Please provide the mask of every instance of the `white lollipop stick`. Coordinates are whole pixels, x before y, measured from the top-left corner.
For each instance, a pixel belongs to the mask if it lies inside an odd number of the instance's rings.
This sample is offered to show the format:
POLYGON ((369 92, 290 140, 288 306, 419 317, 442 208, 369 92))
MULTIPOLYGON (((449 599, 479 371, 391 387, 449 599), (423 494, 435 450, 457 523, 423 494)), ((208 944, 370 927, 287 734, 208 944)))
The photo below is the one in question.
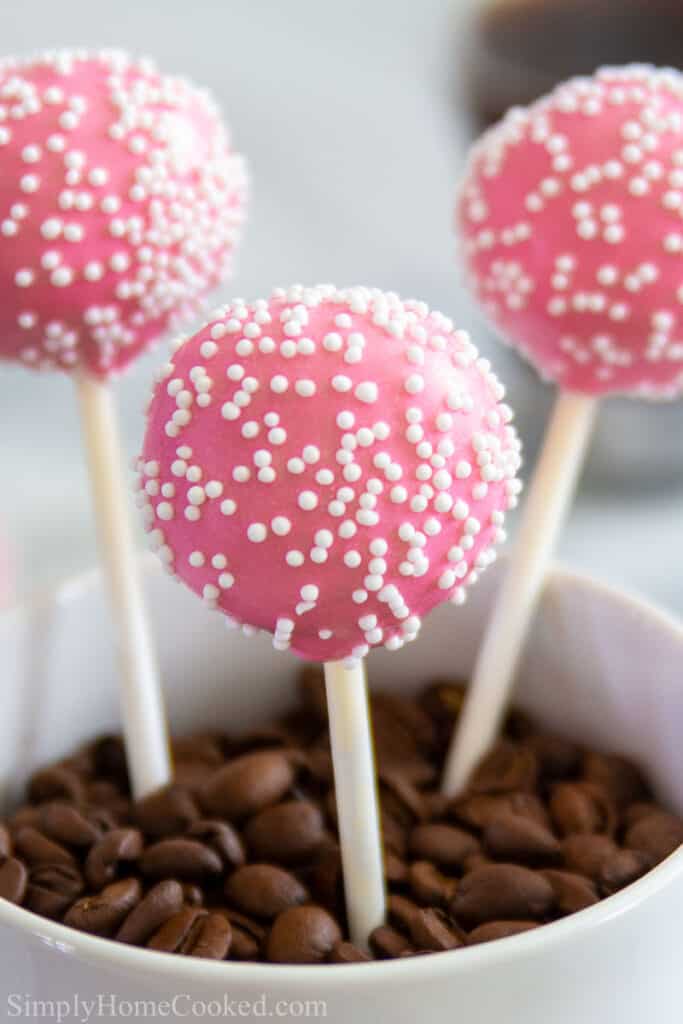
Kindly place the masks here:
POLYGON ((517 539, 487 630, 446 762, 442 791, 449 797, 456 796, 465 788, 473 770, 495 741, 510 698, 520 657, 558 536, 574 494, 597 410, 597 399, 573 393, 561 393, 557 399, 538 464, 529 490, 517 539))
POLYGON ((338 819, 347 913, 352 942, 367 952, 369 934, 385 920, 385 891, 376 779, 370 722, 366 675, 363 660, 351 668, 339 660, 324 664, 338 819))
POLYGON ((133 795, 137 800, 169 782, 172 774, 166 722, 157 664, 144 604, 133 535, 126 500, 127 493, 115 412, 110 387, 83 372, 74 377, 79 403, 92 497, 96 516, 102 562, 108 588, 118 643, 123 728, 133 795))

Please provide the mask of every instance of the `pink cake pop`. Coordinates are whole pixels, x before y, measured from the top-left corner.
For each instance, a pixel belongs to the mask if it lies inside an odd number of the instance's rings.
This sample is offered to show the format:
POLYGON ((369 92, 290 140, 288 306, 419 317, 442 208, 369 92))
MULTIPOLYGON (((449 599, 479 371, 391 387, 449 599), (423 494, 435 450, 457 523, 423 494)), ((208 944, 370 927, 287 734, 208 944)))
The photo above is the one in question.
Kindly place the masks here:
POLYGON ((593 77, 573 79, 527 109, 514 109, 474 147, 459 198, 457 218, 473 289, 505 338, 561 389, 527 499, 515 550, 486 634, 446 766, 444 790, 451 797, 464 787, 471 772, 495 738, 507 704, 528 629, 564 517, 572 499, 601 396, 618 393, 649 399, 673 399, 683 391, 683 75, 640 65, 600 70, 593 77))
POLYGON ((256 627, 273 634, 275 647, 325 662, 325 679, 347 911, 352 939, 363 947, 385 914, 381 836, 363 656, 379 643, 395 650, 416 636, 422 614, 449 597, 457 602, 492 557, 491 543, 501 536, 504 513, 516 499, 519 447, 499 383, 465 334, 421 303, 361 287, 340 291, 329 285, 275 291, 269 300, 246 304, 239 300, 220 310, 215 319, 180 347, 163 371, 151 403, 140 469, 140 498, 155 547, 170 570, 250 632, 256 627))
POLYGON ((29 367, 71 370, 81 367, 101 378, 123 368, 181 317, 196 312, 199 299, 226 276, 243 216, 245 177, 242 159, 232 151, 220 116, 209 95, 179 78, 161 76, 149 60, 135 62, 120 52, 63 51, 25 60, 10 58, 0 61, 0 259, 3 300, 0 306, 0 358, 18 360, 29 367))
POLYGON ((141 498, 156 549, 172 571, 207 601, 239 622, 273 633, 275 646, 322 662, 364 655, 377 644, 395 650, 416 636, 422 615, 447 598, 461 602, 465 588, 493 558, 492 543, 501 537, 504 516, 518 490, 519 446, 499 382, 464 332, 454 330, 451 321, 420 303, 370 289, 296 286, 249 305, 237 300, 177 349, 154 393, 140 467, 141 498))
POLYGON ((123 720, 133 792, 138 798, 169 781, 171 768, 155 654, 146 618, 124 488, 117 427, 108 377, 124 368, 171 325, 196 310, 205 293, 226 275, 243 212, 245 177, 241 159, 232 152, 220 117, 209 96, 180 79, 161 76, 149 61, 135 62, 119 52, 61 51, 26 60, 0 60, 0 289, 0 357, 29 367, 71 371, 78 399, 103 563, 115 623, 120 661, 123 720))
POLYGON ((673 398, 683 389, 683 76, 675 71, 633 66, 599 71, 594 77, 573 79, 527 109, 514 109, 474 147, 460 195, 458 222, 475 291, 502 334, 547 377, 566 390, 596 396, 619 392, 646 398, 673 398))

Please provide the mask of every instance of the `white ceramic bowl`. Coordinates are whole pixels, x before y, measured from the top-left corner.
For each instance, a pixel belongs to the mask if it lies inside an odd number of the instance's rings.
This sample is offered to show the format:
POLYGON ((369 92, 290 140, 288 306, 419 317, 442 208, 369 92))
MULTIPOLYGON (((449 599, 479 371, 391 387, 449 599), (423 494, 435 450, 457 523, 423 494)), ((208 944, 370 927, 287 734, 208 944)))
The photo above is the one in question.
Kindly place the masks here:
MULTIPOLYGON (((680 1024, 683 1001, 683 850, 637 883, 593 908, 528 934, 469 949, 401 961, 344 966, 296 967, 210 962, 142 951, 78 933, 0 901, 0 1017, 39 1020, 45 1015, 30 1000, 49 1000, 54 1020, 94 1020, 117 1008, 119 1020, 156 1016, 168 1020, 280 1017, 283 1021, 322 1017, 335 1024, 476 1022, 480 1024, 611 1024, 680 1024)), ((661 798, 683 813, 683 628, 660 611, 588 579, 556 569, 549 580, 521 673, 520 702, 551 728, 598 747, 632 754, 648 770, 661 798)), ((0 621, 3 702, 0 720, 0 779, 3 800, 13 800, 35 766, 66 753, 82 740, 117 726, 117 704, 111 637, 98 577, 94 574, 68 585, 41 603, 6 614, 0 621)), ((220 722, 232 730, 259 722, 291 703, 296 659, 273 652, 266 638, 248 640, 229 630, 195 598, 152 569, 147 580, 174 728, 180 732, 220 722)), ((474 591, 464 609, 442 608, 430 617, 418 642, 398 654, 373 653, 369 665, 372 684, 408 694, 433 675, 466 676, 471 667, 497 580, 493 570, 474 591)))

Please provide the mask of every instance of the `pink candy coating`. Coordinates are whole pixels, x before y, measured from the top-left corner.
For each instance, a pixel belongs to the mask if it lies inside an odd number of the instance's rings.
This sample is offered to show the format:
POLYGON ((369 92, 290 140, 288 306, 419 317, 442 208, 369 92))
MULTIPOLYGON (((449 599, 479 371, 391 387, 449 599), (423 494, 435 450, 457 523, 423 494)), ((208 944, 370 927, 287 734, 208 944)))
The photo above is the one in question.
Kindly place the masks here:
POLYGON ((273 633, 275 646, 319 661, 363 656, 379 643, 393 650, 416 637, 422 615, 448 598, 461 603, 465 589, 493 559, 492 543, 502 539, 504 515, 518 492, 519 445, 500 383, 465 334, 424 304, 372 289, 295 286, 249 305, 237 299, 176 351, 154 392, 139 469, 139 497, 154 546, 167 566, 210 604, 245 626, 273 633))
POLYGON ((674 398, 683 391, 683 76, 675 71, 634 66, 602 70, 592 77, 573 79, 531 107, 513 110, 474 147, 459 199, 457 216, 474 289, 491 318, 505 336, 543 375, 566 389, 594 396, 622 392, 644 398, 674 398))
POLYGON ((84 53, 57 52, 28 60, 0 60, 0 358, 19 361, 28 367, 70 370, 82 367, 100 378, 122 369, 166 330, 197 310, 201 297, 227 275, 243 215, 245 176, 242 160, 231 149, 221 118, 209 95, 182 79, 159 75, 150 61, 134 62, 121 52, 84 53))

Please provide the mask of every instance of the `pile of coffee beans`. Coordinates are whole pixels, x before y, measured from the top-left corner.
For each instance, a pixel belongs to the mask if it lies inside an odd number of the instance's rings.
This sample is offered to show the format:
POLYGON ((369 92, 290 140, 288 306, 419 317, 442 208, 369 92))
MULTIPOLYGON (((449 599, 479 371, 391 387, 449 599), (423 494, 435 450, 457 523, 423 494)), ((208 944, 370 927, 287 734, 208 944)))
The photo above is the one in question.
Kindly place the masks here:
MULTIPOLYGON (((204 958, 292 963, 349 963, 369 958, 348 942, 323 679, 317 667, 302 671, 300 705, 283 719, 248 735, 202 734, 174 741, 176 772, 174 784, 137 803, 132 801, 121 738, 102 737, 58 764, 38 771, 29 782, 27 802, 0 826, 0 897, 81 931, 154 950, 204 958)), ((448 803, 437 791, 444 756, 463 698, 462 685, 436 680, 414 700, 378 692, 372 699, 389 899, 388 921, 371 935, 373 957, 394 958, 455 949, 527 931, 597 903, 639 878, 683 843, 683 822, 657 805, 639 769, 622 757, 597 753, 539 731, 523 713, 511 713, 502 739, 481 765, 464 796, 448 803)))

